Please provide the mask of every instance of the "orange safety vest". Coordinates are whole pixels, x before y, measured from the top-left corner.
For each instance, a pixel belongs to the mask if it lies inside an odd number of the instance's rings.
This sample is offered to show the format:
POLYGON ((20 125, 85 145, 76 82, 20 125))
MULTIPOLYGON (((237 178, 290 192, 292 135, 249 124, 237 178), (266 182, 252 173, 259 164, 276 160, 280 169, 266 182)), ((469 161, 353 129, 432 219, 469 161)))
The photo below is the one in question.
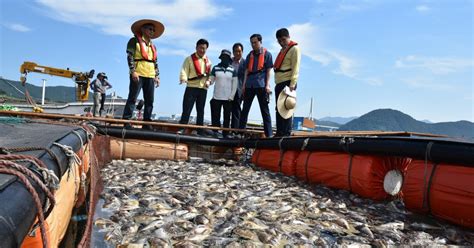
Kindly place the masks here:
POLYGON ((205 63, 206 70, 203 74, 201 71, 201 65, 200 65, 198 56, 194 53, 191 56, 196 73, 197 76, 195 78, 189 79, 187 80, 191 80, 199 78, 206 76, 210 73, 211 66, 207 57, 208 56, 204 56, 203 59, 205 63))
POLYGON ((274 71, 277 72, 284 72, 289 71, 292 69, 286 70, 280 70, 282 64, 285 57, 288 52, 293 46, 298 45, 296 42, 292 41, 290 41, 288 45, 284 50, 280 51, 275 61, 274 66, 274 71))
MULTIPOLYGON (((147 50, 145 46, 145 42, 143 40, 140 35, 135 36, 137 37, 138 42, 140 45, 141 54, 143 58, 143 61, 154 62, 157 60, 157 55, 156 48, 154 44, 151 44, 151 46, 153 53, 153 58, 151 61, 148 57, 147 50)), ((140 59, 138 60, 134 60, 137 61, 141 61, 140 59)))
MULTIPOLYGON (((264 60, 267 49, 263 48, 263 52, 259 54, 258 60, 257 71, 254 72, 258 72, 262 70, 263 70, 264 66, 264 60)), ((249 73, 254 73, 253 68, 254 60, 254 56, 253 51, 251 51, 248 65, 247 69, 249 73)))

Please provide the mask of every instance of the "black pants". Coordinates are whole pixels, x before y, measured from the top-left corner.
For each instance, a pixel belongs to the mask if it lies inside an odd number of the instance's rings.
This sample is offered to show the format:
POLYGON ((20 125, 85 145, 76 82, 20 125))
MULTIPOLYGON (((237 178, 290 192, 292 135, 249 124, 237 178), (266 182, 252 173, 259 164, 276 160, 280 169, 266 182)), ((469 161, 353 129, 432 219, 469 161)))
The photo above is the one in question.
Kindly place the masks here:
POLYGON ((140 76, 138 82, 134 82, 130 76, 129 92, 128 97, 125 108, 124 107, 123 119, 131 119, 135 108, 136 101, 141 89, 143 88, 144 106, 144 116, 143 121, 151 121, 151 117, 153 109, 154 96, 154 92, 155 86, 153 78, 146 78, 140 76))
MULTIPOLYGON (((223 126, 225 128, 229 128, 230 124, 230 120, 232 107, 232 101, 211 99, 210 104, 211 108, 211 112, 212 126, 219 127, 221 127, 220 117, 221 115, 221 109, 223 109, 223 117, 224 115, 223 126)), ((227 135, 229 131, 225 131, 224 130, 223 135, 227 135)))
POLYGON ((106 95, 107 94, 103 93, 101 94, 100 109, 99 111, 101 116, 102 116, 102 113, 104 109, 106 95))
POLYGON ((238 95, 240 94, 237 91, 232 102, 231 123, 231 127, 234 128, 239 128, 240 119, 241 115, 241 111, 242 97, 238 95))
POLYGON ((272 128, 270 112, 268 107, 269 101, 269 95, 264 88, 246 88, 243 98, 244 103, 243 104, 240 121, 240 128, 242 129, 246 128, 247 123, 248 119, 248 115, 253 101, 254 97, 257 96, 263 121, 264 127, 265 137, 272 137, 272 128))
POLYGON ((185 94, 184 94, 182 106, 183 110, 179 124, 188 124, 190 116, 193 108, 195 102, 196 104, 196 113, 197 111, 196 125, 203 125, 204 119, 204 111, 205 103, 207 95, 207 90, 205 89, 189 87, 186 87, 185 94))
MULTIPOLYGON (((293 116, 288 119, 284 119, 279 113, 277 107, 275 108, 276 112, 276 122, 277 128, 275 136, 281 137, 284 136, 290 136, 291 134, 293 122, 293 116)), ((286 86, 290 87, 289 86, 291 81, 285 81, 275 85, 275 96, 276 102, 278 101, 278 97, 281 92, 284 88, 286 86)))

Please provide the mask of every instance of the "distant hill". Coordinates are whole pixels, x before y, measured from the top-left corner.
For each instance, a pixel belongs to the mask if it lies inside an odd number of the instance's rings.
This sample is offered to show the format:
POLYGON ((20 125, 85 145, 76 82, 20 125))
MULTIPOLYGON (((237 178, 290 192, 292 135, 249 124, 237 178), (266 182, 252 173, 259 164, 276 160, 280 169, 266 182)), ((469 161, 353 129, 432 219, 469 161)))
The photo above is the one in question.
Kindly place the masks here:
MULTIPOLYGON (((61 102, 63 103, 76 101, 75 92, 75 87, 59 86, 47 86, 46 91, 45 100, 48 102, 61 102)), ((25 87, 21 85, 21 82, 0 78, 0 95, 5 95, 14 98, 23 99, 25 98, 23 93, 25 89, 25 87)), ((37 101, 41 101, 42 93, 42 87, 26 83, 26 86, 31 96, 37 101)), ((92 94, 89 94, 89 100, 93 99, 92 98, 92 94)))
POLYGON ((325 117, 318 120, 321 121, 326 121, 341 124, 339 125, 343 125, 353 120, 354 119, 359 118, 354 116, 355 117, 325 117))
POLYGON ((418 132, 445 135, 452 137, 466 138, 473 140, 474 138, 474 123, 467 121, 448 122, 436 123, 431 124, 416 120, 410 116, 399 111, 390 109, 379 109, 370 112, 341 126, 338 130, 345 131, 353 131, 357 130, 362 131, 373 131, 377 130, 384 131, 397 131, 418 132))

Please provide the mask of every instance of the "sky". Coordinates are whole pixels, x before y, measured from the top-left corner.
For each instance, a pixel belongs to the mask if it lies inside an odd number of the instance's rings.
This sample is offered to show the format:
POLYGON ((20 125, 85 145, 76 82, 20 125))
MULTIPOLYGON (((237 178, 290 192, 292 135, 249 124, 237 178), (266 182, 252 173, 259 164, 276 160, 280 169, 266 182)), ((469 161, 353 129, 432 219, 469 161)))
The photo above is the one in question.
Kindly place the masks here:
MULTIPOLYGON (((244 43, 244 55, 251 51, 249 37, 256 32, 263 36, 263 45, 276 57, 280 48, 275 37, 276 30, 283 27, 289 28, 291 38, 299 44, 302 54, 300 73, 298 83, 296 116, 309 116, 310 102, 313 97, 313 117, 338 116, 342 117, 359 116, 376 109, 387 108, 399 110, 417 119, 438 122, 465 120, 474 122, 473 0, 361 0, 357 1, 329 0, 258 1, 252 0, 136 0, 132 1, 120 0, 1 0, 0 5, 0 76, 8 79, 19 80, 19 67, 25 61, 31 61, 41 65, 80 71, 106 72, 118 96, 127 97, 129 80, 125 49, 127 42, 132 36, 130 26, 136 20, 146 18, 160 20, 166 27, 164 35, 154 41, 158 50, 158 62, 160 67, 161 85, 155 92, 154 113, 162 117, 181 113, 185 85, 179 85, 179 72, 184 59, 195 51, 196 41, 200 38, 208 38, 210 45, 207 53, 213 64, 219 63, 218 56, 221 49, 230 49, 235 42, 244 43)), ((28 82, 40 86, 44 77, 48 86, 62 85, 73 86, 73 80, 32 73, 28 77, 28 82)), ((262 120, 256 98, 248 120, 262 120)), ((210 120, 210 100, 214 90, 210 87, 204 116, 210 120)), ((275 99, 272 95, 270 109, 274 120, 275 99)), ((270 83, 274 88, 273 74, 270 83)))

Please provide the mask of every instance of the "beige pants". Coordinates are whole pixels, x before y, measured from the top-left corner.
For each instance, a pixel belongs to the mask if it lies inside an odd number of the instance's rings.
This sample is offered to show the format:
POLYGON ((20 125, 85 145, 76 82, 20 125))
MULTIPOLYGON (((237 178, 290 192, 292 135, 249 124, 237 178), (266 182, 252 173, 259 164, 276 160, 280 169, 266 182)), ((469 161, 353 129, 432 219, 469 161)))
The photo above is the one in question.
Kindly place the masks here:
POLYGON ((100 116, 100 107, 101 97, 101 93, 95 92, 94 91, 94 95, 93 97, 94 101, 93 112, 93 116, 100 116))

